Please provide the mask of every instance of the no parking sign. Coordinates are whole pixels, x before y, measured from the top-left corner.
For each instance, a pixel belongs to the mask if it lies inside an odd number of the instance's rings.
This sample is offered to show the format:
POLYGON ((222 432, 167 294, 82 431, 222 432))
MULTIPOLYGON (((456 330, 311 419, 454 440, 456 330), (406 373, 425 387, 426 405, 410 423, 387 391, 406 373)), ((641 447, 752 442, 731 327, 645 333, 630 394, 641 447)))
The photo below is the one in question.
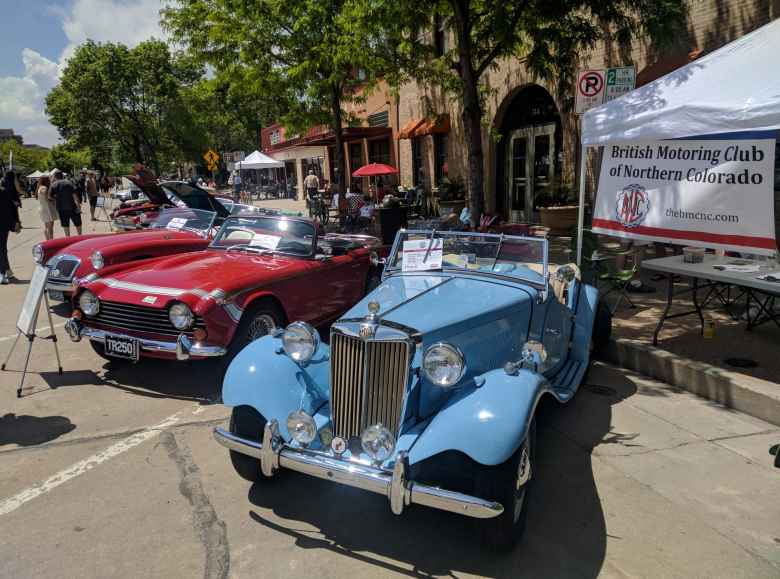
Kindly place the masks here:
POLYGON ((604 98, 606 83, 605 72, 602 68, 597 70, 583 70, 578 72, 576 85, 575 112, 579 114, 583 113, 593 107, 600 105, 604 102, 604 98))

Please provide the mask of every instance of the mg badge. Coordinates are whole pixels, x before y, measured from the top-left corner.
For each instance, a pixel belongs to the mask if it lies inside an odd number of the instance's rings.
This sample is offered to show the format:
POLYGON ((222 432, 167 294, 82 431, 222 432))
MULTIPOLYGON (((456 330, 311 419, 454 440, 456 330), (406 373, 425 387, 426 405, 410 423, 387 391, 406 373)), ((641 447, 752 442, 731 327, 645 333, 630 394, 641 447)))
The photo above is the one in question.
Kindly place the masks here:
POLYGON ((343 438, 339 437, 334 437, 331 443, 331 447, 334 452, 339 455, 344 453, 347 447, 347 443, 343 438))
POLYGON ((628 228, 636 227, 642 224, 650 210, 650 201, 649 196, 644 187, 638 184, 631 184, 618 193, 616 201, 616 216, 619 223, 628 228))
POLYGON ((359 335, 361 338, 368 339, 373 338, 376 332, 377 325, 372 323, 362 323, 359 328, 359 335))

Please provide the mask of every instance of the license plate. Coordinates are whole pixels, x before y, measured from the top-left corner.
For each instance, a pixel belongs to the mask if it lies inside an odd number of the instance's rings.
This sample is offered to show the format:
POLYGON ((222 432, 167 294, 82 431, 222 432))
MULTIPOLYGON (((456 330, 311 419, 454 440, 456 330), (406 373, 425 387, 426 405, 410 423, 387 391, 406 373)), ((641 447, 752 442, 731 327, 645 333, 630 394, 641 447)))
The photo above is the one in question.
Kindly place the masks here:
POLYGON ((105 335, 105 346, 104 350, 106 355, 121 358, 137 361, 139 357, 139 342, 137 339, 125 336, 113 335, 105 335))
POLYGON ((48 295, 50 299, 54 301, 58 301, 62 302, 67 300, 66 299, 64 293, 65 292, 54 290, 48 290, 48 295))

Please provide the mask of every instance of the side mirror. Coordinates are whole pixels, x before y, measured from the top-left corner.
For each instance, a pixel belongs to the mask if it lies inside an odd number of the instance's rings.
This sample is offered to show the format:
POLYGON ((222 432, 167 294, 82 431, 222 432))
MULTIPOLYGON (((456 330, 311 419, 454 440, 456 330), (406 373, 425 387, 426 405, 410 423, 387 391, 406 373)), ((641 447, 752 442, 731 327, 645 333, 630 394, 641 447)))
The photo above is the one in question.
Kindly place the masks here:
POLYGON ((384 266, 386 263, 386 259, 384 258, 380 258, 376 252, 371 252, 370 255, 370 262, 372 266, 376 267, 380 265, 384 266))

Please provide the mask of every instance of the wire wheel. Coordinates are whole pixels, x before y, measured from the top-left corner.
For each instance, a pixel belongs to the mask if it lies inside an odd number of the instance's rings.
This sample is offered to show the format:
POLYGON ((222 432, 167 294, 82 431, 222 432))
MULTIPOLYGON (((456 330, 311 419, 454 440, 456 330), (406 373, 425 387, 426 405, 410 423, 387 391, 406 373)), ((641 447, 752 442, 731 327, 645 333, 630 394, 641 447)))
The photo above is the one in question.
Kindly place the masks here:
POLYGON ((253 318, 250 323, 247 330, 247 336, 251 342, 252 341, 270 333, 276 328, 276 323, 274 319, 270 314, 260 313, 253 318))

